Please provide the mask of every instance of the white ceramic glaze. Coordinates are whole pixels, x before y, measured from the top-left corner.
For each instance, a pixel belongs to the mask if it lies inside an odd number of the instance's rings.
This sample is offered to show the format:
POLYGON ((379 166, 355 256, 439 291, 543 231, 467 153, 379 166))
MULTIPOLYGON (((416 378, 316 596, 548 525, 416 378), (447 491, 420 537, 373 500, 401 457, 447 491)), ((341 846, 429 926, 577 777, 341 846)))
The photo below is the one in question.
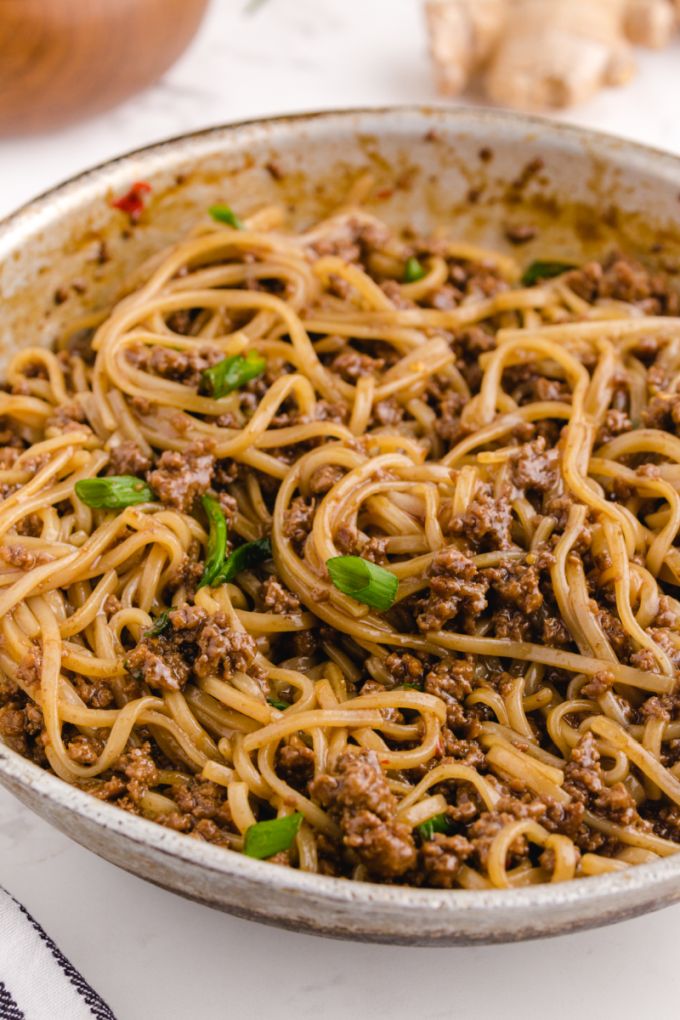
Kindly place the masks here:
MULTIPOLYGON (((610 138, 537 120, 486 111, 399 109, 330 113, 262 121, 202 132, 136 152, 89 172, 30 203, 0 226, 0 348, 5 354, 25 343, 51 343, 63 322, 114 297, 121 287, 121 267, 131 270, 161 245, 178 237, 214 201, 224 199, 245 213, 265 200, 284 200, 296 221, 306 223, 332 206, 357 175, 368 170, 376 177, 376 211, 395 224, 411 223, 424 231, 439 226, 464 236, 501 245, 505 223, 527 218, 541 226, 540 235, 525 253, 576 257, 619 243, 638 249, 662 242, 664 259, 678 259, 680 159, 610 138), (155 196, 147 219, 132 229, 108 201, 141 178, 152 182, 155 196), (522 171, 537 157, 542 161, 521 187, 522 171), (68 300, 55 304, 54 291, 65 286, 68 300), (275 159, 277 175, 266 169, 275 159)), ((519 940, 608 923, 680 900, 680 856, 598 878, 505 891, 436 891, 335 880, 258 862, 171 831, 91 798, 0 745, 0 781, 33 810, 95 853, 149 880, 217 908, 271 924, 343 938, 411 944, 443 945, 519 940)))

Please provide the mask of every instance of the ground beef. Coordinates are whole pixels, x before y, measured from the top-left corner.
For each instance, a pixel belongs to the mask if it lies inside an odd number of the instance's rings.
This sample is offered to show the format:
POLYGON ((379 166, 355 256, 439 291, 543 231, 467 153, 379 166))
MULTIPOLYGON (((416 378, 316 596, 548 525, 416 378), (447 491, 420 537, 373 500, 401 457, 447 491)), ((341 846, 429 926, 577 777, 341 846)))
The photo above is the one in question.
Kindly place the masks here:
POLYGON ((86 425, 87 418, 83 409, 77 401, 73 401, 66 404, 61 404, 57 406, 49 417, 45 420, 45 429, 54 428, 60 432, 75 430, 83 431, 84 428, 90 428, 86 425))
POLYGON ((347 348, 334 358, 330 366, 331 370, 341 376, 344 381, 354 384, 360 378, 367 375, 375 375, 384 369, 384 359, 370 357, 351 348, 347 348))
POLYGON ((571 752, 571 758, 565 768, 564 790, 576 801, 580 801, 592 811, 620 825, 639 827, 644 829, 650 827, 639 816, 634 799, 623 784, 619 782, 607 787, 605 783, 595 739, 591 732, 586 732, 571 752))
POLYGON ((35 738, 44 732, 44 723, 41 709, 21 693, 16 700, 8 702, 4 707, 0 707, 0 736, 8 746, 19 753, 40 763, 44 762, 44 751, 36 749, 35 738))
POLYGON ((635 305, 648 315, 677 315, 680 308, 678 293, 665 274, 648 269, 635 259, 618 253, 613 253, 600 262, 590 262, 566 275, 564 280, 573 291, 591 303, 601 298, 625 301, 635 305))
POLYGON ((315 758, 313 749, 308 747, 298 738, 292 738, 289 743, 281 745, 278 750, 276 760, 277 774, 293 787, 305 793, 314 776, 314 766, 315 758))
POLYGON ((154 375, 195 388, 199 386, 201 379, 201 372, 222 360, 224 356, 219 349, 203 345, 187 350, 177 350, 167 347, 141 345, 127 349, 126 358, 136 368, 154 375))
POLYGON ((338 550, 345 555, 355 555, 379 564, 386 562, 387 558, 386 552, 387 538, 375 536, 371 537, 366 535, 353 526, 342 524, 338 527, 334 537, 338 550))
POLYGON ((319 776, 311 785, 311 795, 337 819, 341 827, 343 845, 352 851, 372 876, 384 880, 396 879, 406 873, 416 862, 416 848, 409 826, 395 821, 397 803, 380 768, 377 756, 372 750, 346 751, 340 756, 332 773, 319 776))
POLYGON ((246 672, 253 661, 257 650, 254 639, 244 631, 233 630, 225 613, 220 612, 204 623, 200 630, 197 642, 198 657, 194 663, 194 671, 199 678, 214 675, 229 679, 236 672, 246 672))
POLYGON ((429 596, 418 604, 417 624, 421 631, 440 630, 446 623, 462 614, 463 618, 462 628, 468 631, 487 606, 486 595, 489 583, 480 575, 474 562, 452 546, 436 553, 428 569, 429 583, 429 596))
POLYGON ((44 563, 49 562, 52 557, 48 554, 30 550, 19 544, 15 545, 5 544, 0 549, 0 556, 4 559, 6 563, 20 570, 25 571, 30 570, 37 565, 44 563))
POLYGON ((511 476, 514 485, 519 489, 537 493, 544 493, 557 488, 559 476, 559 452, 555 449, 547 449, 545 438, 541 436, 535 440, 521 445, 511 461, 511 476))
POLYGON ((300 611, 300 601, 296 595, 291 592, 274 576, 270 576, 263 584, 261 595, 264 607, 268 612, 284 615, 289 615, 300 611))
POLYGON ((144 637, 127 656, 126 665, 128 672, 153 689, 173 691, 182 689, 192 674, 199 678, 214 675, 227 679, 237 671, 247 672, 255 656, 256 646, 252 637, 246 633, 232 629, 228 617, 221 611, 210 617, 202 608, 186 604, 168 613, 168 626, 160 635, 144 637))
POLYGON ((619 435, 623 434, 631 430, 633 426, 631 421, 627 414, 623 411, 614 409, 609 409, 606 413, 602 424, 598 430, 595 442, 595 447, 607 443, 619 435))
POLYGON ((134 442, 130 440, 125 440, 118 445, 112 448, 110 452, 109 473, 113 475, 124 475, 143 476, 152 467, 152 459, 134 442))
POLYGON ((162 638, 144 638, 127 656, 126 669, 152 689, 164 691, 174 691, 181 690, 189 678, 190 666, 178 651, 170 647, 162 638))
POLYGON ((464 837, 460 835, 449 836, 439 833, 435 833, 432 839, 424 842, 419 851, 419 858, 418 862, 424 873, 424 884, 432 887, 450 889, 456 885, 457 876, 461 866, 474 850, 473 845, 464 837))
POLYGON ((642 425, 647 428, 658 429, 676 434, 680 421, 680 394, 673 392, 663 392, 654 396, 642 413, 642 425))
POLYGON ((505 498, 496 499, 487 493, 481 492, 472 500, 463 514, 455 516, 451 519, 448 530, 453 534, 462 536, 478 551, 504 550, 510 547, 512 543, 510 532, 512 513, 509 501, 505 498))
POLYGON ((473 691, 474 668, 471 660, 463 659, 442 659, 427 673, 424 684, 425 692, 441 699, 445 703, 447 711, 447 724, 451 729, 467 724, 468 720, 464 704, 466 698, 473 691))
POLYGON ((301 555, 308 535, 312 527, 317 502, 313 499, 306 501, 303 497, 299 496, 293 499, 289 508, 284 512, 283 531, 285 536, 291 539, 293 545, 299 555, 301 555))
POLYGON ((390 686, 398 686, 404 684, 420 685, 423 681, 424 669, 424 664, 417 656, 408 652, 399 652, 395 651, 386 656, 383 665, 390 678, 390 686))
POLYGON ((166 451, 160 456, 156 469, 149 474, 148 480, 162 504, 189 514, 195 506, 197 499, 209 489, 213 478, 215 459, 211 451, 213 446, 207 441, 198 441, 188 445, 182 452, 174 451, 166 451))
POLYGON ((344 475, 343 469, 331 464, 327 464, 317 469, 312 475, 309 482, 309 489, 312 495, 319 495, 324 494, 330 490, 344 475))
POLYGON ((378 402, 373 405, 370 427, 396 427, 404 420, 405 410, 395 399, 391 397, 378 402))
POLYGON ((509 604, 519 609, 526 614, 534 613, 543 605, 544 597, 539 587, 540 575, 536 565, 528 565, 520 561, 507 561, 503 566, 484 569, 481 573, 487 586, 493 589, 494 594, 504 603, 509 604))

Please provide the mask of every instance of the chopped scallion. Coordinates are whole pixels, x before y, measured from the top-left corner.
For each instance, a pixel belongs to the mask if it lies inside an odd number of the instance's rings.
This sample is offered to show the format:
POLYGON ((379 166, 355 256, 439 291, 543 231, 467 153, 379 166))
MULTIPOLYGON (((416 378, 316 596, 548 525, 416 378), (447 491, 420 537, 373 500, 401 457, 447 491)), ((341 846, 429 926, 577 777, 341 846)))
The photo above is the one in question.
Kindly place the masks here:
POLYGON ((199 583, 198 587, 210 586, 215 587, 221 582, 220 577, 225 561, 227 537, 227 525, 226 520, 218 500, 205 494, 202 498, 202 504, 209 521, 209 534, 206 559, 203 573, 199 583))
POLYGON ((416 282, 423 278, 428 272, 416 256, 412 256, 407 259, 404 270, 403 277, 403 282, 408 283, 416 282))
POLYGON ((269 704, 273 707, 278 710, 283 711, 290 707, 288 703, 272 698, 268 698, 267 700, 269 704))
POLYGON ((264 372, 266 367, 266 359, 253 350, 246 355, 234 355, 224 359, 201 373, 201 388, 216 399, 223 397, 238 389, 264 372))
POLYGON ((220 578, 221 583, 231 580, 242 571, 257 565, 270 558, 272 553, 270 539, 264 538, 247 543, 235 549, 226 560, 220 578))
POLYGON ((542 279, 548 279, 556 277, 569 270, 574 268, 574 264, 556 261, 538 260, 531 263, 525 270, 521 279, 522 286, 528 287, 533 285, 542 279))
POLYGON ((389 609, 395 601, 398 587, 398 579, 391 571, 358 556, 339 556, 328 559, 326 563, 332 583, 338 590, 375 609, 382 611, 389 609))
POLYGON ((251 826, 246 830, 244 842, 244 853, 248 856, 259 859, 265 859, 290 848, 300 827, 303 817, 301 813, 297 812, 292 814, 274 819, 257 823, 251 826))
POLYGON ((153 637, 158 636, 166 629, 169 624, 169 611, 162 611, 155 619, 151 627, 144 632, 144 637, 153 637))
POLYGON ((212 218, 218 222, 226 224, 236 229, 244 229, 244 223, 228 205, 224 204, 215 204, 209 208, 209 212, 212 218))
POLYGON ((134 476, 112 476, 107 477, 84 479, 75 483, 75 492, 79 499, 91 508, 115 510, 156 500, 152 490, 144 480, 134 476))
POLYGON ((440 833, 445 834, 451 831, 450 820, 446 814, 441 813, 431 817, 416 827, 423 840, 432 840, 435 833, 440 833))

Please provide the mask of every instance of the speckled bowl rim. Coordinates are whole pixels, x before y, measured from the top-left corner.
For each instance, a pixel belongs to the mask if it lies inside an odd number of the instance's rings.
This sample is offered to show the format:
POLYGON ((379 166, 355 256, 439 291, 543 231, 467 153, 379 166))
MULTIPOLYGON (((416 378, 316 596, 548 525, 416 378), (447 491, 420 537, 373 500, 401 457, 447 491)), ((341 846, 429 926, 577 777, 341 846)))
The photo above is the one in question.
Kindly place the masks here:
MULTIPOLYGON (((513 922, 521 930, 531 913, 542 919, 547 931, 529 931, 529 937, 599 924, 591 915, 594 903, 603 904, 603 923, 661 907, 680 897, 680 854, 612 873, 558 884, 545 884, 505 890, 440 890, 350 881, 272 865, 189 837, 101 801, 59 779, 0 743, 0 782, 16 787, 112 834, 120 834, 134 844, 219 875, 238 877, 253 885, 297 896, 317 897, 319 904, 360 905, 401 910, 438 916, 452 930, 469 915, 498 916, 503 941, 510 941, 513 922), (564 905, 589 907, 583 924, 570 922, 559 928, 546 923, 550 909, 564 905), (621 908, 612 912, 610 904, 621 899, 621 908), (666 893, 669 897, 661 902, 654 897, 666 893)), ((71 177, 23 205, 0 222, 0 258, 13 249, 15 242, 62 219, 96 190, 105 191, 128 165, 160 158, 168 150, 204 139, 229 138, 249 128, 284 127, 288 124, 370 117, 386 121, 397 116, 420 118, 425 129, 440 120, 447 126, 474 120, 488 125, 493 144, 493 129, 512 124, 566 138, 598 150, 598 154, 634 169, 637 165, 661 177, 672 176, 680 183, 680 157, 602 132, 593 131, 540 118, 482 108, 402 105, 338 109, 245 120, 178 135, 128 152, 71 177)))

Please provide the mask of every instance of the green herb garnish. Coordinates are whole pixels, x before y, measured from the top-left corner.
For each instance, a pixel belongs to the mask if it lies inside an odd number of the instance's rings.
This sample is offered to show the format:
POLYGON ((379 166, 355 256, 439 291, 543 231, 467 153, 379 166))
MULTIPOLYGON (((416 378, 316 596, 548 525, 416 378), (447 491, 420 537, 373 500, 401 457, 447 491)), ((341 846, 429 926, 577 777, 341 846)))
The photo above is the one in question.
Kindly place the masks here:
POLYGON ((215 587, 231 580, 243 570, 256 565, 271 557, 271 544, 269 539, 265 538, 250 542, 238 547, 228 556, 226 555, 227 539, 227 522, 218 500, 205 494, 202 498, 202 504, 209 521, 209 534, 207 552, 204 570, 198 587, 208 586, 215 587))
POLYGON ((435 833, 440 833, 445 834, 449 832, 451 827, 449 819, 446 814, 441 813, 431 817, 416 827, 422 839, 426 841, 432 839, 435 833))
POLYGON ((548 279, 556 277, 571 269, 575 268, 573 264, 556 261, 546 261, 538 260, 531 263, 525 270, 521 279, 522 286, 528 287, 533 285, 542 279, 548 279))
POLYGON ((215 587, 220 583, 220 576, 224 566, 226 552, 227 532, 227 523, 219 502, 211 496, 205 495, 202 498, 202 504, 209 521, 209 533, 207 553, 204 569, 198 587, 208 586, 215 587))
POLYGON ((303 817, 301 813, 297 812, 292 814, 252 825, 246 830, 243 851, 247 856, 259 859, 265 859, 290 848, 300 827, 303 817))
POLYGON ((283 711, 290 707, 289 703, 284 702, 273 698, 268 698, 267 700, 270 705, 276 709, 283 711))
POLYGON ((414 683, 404 683, 397 686, 396 690, 411 690, 422 691, 422 687, 414 683))
POLYGON ((158 636, 166 629, 169 624, 169 611, 162 611, 155 619, 152 625, 148 630, 144 631, 143 637, 153 637, 158 636))
POLYGON ((244 223, 227 204, 216 204, 208 208, 212 218, 217 221, 228 225, 236 229, 244 229, 244 223))
POLYGON ((416 282, 423 278, 427 273, 426 269, 419 260, 414 256, 410 256, 406 262, 403 275, 403 282, 408 283, 416 282))
POLYGON ((243 570, 257 565, 270 558, 272 553, 271 542, 267 537, 240 546, 234 550, 226 560, 220 579, 222 583, 231 580, 243 570))
POLYGON ((231 356, 222 360, 215 365, 201 372, 201 388, 217 399, 225 396, 238 389, 264 372, 266 367, 266 359, 252 350, 246 356, 240 355, 231 356))
POLYGON ((113 476, 100 478, 84 479, 75 483, 75 492, 79 499, 91 508, 116 510, 143 503, 154 501, 155 496, 152 490, 145 481, 134 476, 113 476))
POLYGON ((398 587, 398 578, 390 571, 358 556, 339 556, 328 559, 326 563, 332 583, 338 590, 375 609, 382 611, 389 609, 394 603, 398 587))

